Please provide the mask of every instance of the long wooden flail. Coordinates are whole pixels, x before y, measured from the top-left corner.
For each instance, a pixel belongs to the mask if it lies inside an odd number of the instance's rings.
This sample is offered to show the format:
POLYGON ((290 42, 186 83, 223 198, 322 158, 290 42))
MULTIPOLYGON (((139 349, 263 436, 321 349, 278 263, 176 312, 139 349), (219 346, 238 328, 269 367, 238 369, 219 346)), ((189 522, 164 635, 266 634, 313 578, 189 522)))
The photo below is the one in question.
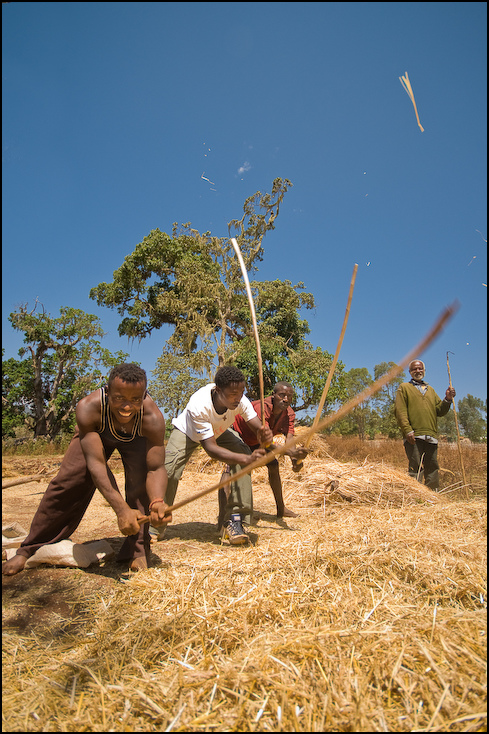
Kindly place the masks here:
POLYGON ((421 131, 424 132, 424 128, 422 126, 420 122, 413 91, 409 80, 407 70, 405 76, 399 77, 400 81, 411 100, 414 107, 415 112, 418 125, 421 131))
MULTIPOLYGON (((464 466, 461 446, 461 442, 456 409, 455 404, 455 400, 453 397, 452 401, 455 423, 456 431, 457 435, 458 449, 462 472, 462 474, 466 498, 469 499, 469 496, 466 478, 464 466)), ((448 374, 449 380, 449 385, 451 389, 452 387, 451 375, 449 363, 448 350, 446 356, 448 374)))
MULTIPOLYGON (((316 430, 318 425, 325 402, 336 366, 341 348, 349 316, 356 276, 359 264, 355 264, 350 284, 349 295, 341 332, 337 346, 327 379, 313 423, 311 428, 316 430)), ((304 461, 300 460, 295 463, 294 471, 299 472, 302 468, 304 461)), ((304 441, 304 448, 308 448, 314 434, 311 434, 308 440, 304 441)))
MULTIPOLYGON (((327 427, 346 415, 358 405, 376 393, 403 371, 410 362, 424 352, 445 327, 447 323, 457 311, 460 304, 456 301, 451 305, 446 307, 431 329, 418 345, 413 349, 396 365, 378 380, 343 406, 339 410, 323 419, 313 428, 309 429, 303 437, 306 441, 317 432, 327 427)), ((238 479, 257 468, 264 466, 296 445, 296 438, 292 437, 283 444, 276 447, 259 459, 233 474, 233 480, 238 479)), ((225 480, 198 492, 176 503, 168 508, 168 513, 178 509, 228 484, 229 480, 225 480)), ((146 518, 141 518, 139 522, 144 522, 146 518)))
MULTIPOLYGON (((238 244, 236 238, 231 238, 231 242, 238 259, 246 289, 251 315, 257 354, 259 384, 262 422, 262 426, 265 427, 264 390, 263 370, 262 361, 261 350, 258 331, 255 308, 248 276, 245 264, 238 244)), ((233 480, 235 479, 236 475, 233 475, 233 480)))

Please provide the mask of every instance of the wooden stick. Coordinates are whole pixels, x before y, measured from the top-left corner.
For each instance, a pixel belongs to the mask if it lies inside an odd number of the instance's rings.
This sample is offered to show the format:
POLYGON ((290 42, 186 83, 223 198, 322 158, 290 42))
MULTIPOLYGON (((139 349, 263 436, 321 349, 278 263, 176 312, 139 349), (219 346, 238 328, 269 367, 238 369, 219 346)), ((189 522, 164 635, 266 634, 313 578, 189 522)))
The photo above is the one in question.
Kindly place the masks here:
MULTIPOLYGON (((401 373, 408 364, 422 353, 440 333, 459 308, 458 300, 450 306, 446 307, 432 328, 419 344, 404 357, 401 361, 369 387, 363 391, 333 414, 326 417, 319 422, 315 428, 311 428, 304 436, 304 440, 308 440, 310 436, 332 424, 347 414, 359 404, 369 398, 401 373)), ((285 443, 274 448, 264 456, 235 473, 231 479, 234 481, 249 473, 254 469, 268 464, 276 457, 285 453, 296 445, 297 438, 291 436, 285 443)), ((180 508, 228 484, 231 480, 227 479, 198 492, 176 503, 168 508, 168 513, 180 508)))
POLYGON ((239 262, 245 285, 249 303, 257 352, 258 370, 261 410, 262 422, 262 426, 265 427, 264 390, 263 372, 261 350, 259 339, 255 309, 251 289, 245 264, 239 247, 236 239, 231 237, 231 242, 237 256, 239 262))
MULTIPOLYGON (((355 281, 358 268, 358 264, 355 264, 350 284, 349 294, 342 329, 334 356, 323 392, 319 404, 312 426, 315 430, 319 422, 335 369, 339 356, 348 320, 355 281)), ((294 471, 300 471, 304 462, 300 460, 295 463, 294 471)), ((309 440, 303 443, 306 449, 309 445, 313 434, 311 434, 309 440)))
POLYGON ((42 479, 46 479, 50 478, 55 475, 52 473, 50 474, 40 474, 21 477, 14 479, 2 481, 2 490, 10 487, 34 481, 41 481, 42 479))
MULTIPOLYGON (((460 434, 458 424, 457 414, 455 404, 455 400, 453 397, 452 402, 456 429, 457 435, 458 449, 462 472, 464 487, 465 489, 466 499, 469 499, 469 495, 467 485, 465 472, 462 453, 461 444, 460 434)), ((450 353, 447 350, 446 357, 448 374, 449 380, 449 385, 451 389, 452 387, 451 375, 450 371, 449 360, 448 354, 450 353)))

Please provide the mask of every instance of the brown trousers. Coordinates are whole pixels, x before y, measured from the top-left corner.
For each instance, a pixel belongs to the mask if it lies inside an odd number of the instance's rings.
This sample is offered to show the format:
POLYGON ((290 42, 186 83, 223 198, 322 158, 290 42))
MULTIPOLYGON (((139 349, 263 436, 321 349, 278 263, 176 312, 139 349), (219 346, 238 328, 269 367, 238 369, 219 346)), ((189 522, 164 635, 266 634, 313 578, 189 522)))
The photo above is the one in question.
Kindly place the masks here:
MULTIPOLYGON (((57 475, 52 479, 43 496, 32 522, 28 535, 16 553, 30 558, 42 545, 55 543, 70 537, 80 523, 95 492, 95 487, 86 463, 77 431, 70 443, 57 475)), ((125 473, 125 492, 127 504, 133 509, 139 510, 143 516, 149 514, 149 503, 146 491, 147 466, 146 461, 146 438, 137 436, 132 442, 122 442, 104 433, 101 437, 105 451, 107 462, 116 447, 121 455, 125 473)), ((138 534, 126 537, 118 556, 118 560, 129 560, 140 557, 149 557, 150 541, 148 523, 142 525, 138 534)))

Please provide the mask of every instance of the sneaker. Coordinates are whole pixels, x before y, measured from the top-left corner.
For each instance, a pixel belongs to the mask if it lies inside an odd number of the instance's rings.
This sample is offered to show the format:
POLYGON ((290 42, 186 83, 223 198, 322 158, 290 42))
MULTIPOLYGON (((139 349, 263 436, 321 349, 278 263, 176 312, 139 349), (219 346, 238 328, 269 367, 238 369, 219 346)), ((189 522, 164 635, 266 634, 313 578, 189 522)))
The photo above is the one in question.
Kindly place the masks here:
POLYGON ((232 514, 230 520, 224 524, 222 535, 223 539, 228 540, 231 545, 242 545, 248 543, 249 539, 248 535, 241 523, 241 518, 239 514, 232 514))

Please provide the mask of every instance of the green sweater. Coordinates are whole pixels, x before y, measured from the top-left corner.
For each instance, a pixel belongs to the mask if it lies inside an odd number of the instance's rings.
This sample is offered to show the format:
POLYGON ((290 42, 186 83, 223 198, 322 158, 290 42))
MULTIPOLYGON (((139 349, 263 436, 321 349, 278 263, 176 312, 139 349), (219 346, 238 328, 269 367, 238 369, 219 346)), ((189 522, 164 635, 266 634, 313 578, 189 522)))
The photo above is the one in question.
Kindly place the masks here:
POLYGON ((451 403, 440 399, 432 387, 428 385, 424 396, 413 383, 408 382, 400 385, 396 394, 395 403, 395 415, 404 437, 413 430, 416 437, 427 435, 437 438, 437 418, 446 415, 450 409, 451 403))

